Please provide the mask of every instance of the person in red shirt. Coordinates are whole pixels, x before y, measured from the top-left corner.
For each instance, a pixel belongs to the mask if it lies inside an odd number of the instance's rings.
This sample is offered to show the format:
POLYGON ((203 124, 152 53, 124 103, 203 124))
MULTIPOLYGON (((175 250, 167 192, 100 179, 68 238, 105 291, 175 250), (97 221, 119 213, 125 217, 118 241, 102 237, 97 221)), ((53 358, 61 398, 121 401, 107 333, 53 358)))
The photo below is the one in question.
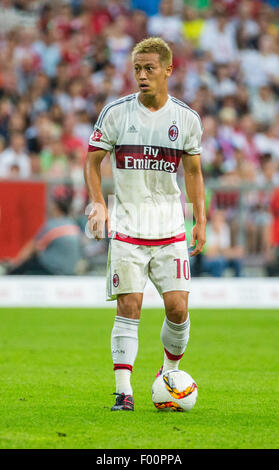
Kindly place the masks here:
POLYGON ((270 251, 268 255, 269 260, 266 265, 266 269, 268 276, 279 276, 279 188, 275 188, 271 196, 270 205, 270 209, 273 219, 271 223, 270 232, 270 251))
POLYGON ((84 145, 83 140, 76 136, 74 132, 74 128, 76 124, 76 119, 74 114, 70 113, 69 113, 65 115, 65 116, 63 124, 63 129, 64 131, 61 137, 61 140, 63 144, 65 152, 68 155, 73 152, 77 150, 82 151, 86 157, 87 149, 84 145))

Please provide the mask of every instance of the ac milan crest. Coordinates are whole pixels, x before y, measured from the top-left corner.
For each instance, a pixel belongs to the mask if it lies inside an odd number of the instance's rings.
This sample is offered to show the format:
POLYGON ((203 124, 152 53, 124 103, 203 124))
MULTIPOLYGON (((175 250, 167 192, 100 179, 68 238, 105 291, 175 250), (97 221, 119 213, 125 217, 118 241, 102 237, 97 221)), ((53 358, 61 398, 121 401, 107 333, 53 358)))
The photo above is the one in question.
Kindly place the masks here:
POLYGON ((119 278, 118 274, 115 273, 113 276, 113 283, 114 287, 118 287, 119 283, 119 278))
POLYGON ((102 136, 102 132, 101 131, 97 129, 97 130, 94 131, 92 135, 92 141, 99 142, 102 136))
POLYGON ((172 125, 169 129, 168 133, 169 137, 169 138, 171 141, 175 141, 177 139, 178 135, 179 132, 177 127, 176 125, 172 125))

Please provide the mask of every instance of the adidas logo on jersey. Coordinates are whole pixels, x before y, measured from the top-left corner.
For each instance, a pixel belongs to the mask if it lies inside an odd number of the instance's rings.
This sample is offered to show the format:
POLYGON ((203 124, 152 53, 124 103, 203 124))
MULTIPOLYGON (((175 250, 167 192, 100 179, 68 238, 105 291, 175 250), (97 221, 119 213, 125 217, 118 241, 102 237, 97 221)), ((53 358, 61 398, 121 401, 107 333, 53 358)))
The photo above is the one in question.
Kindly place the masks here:
POLYGON ((134 133, 138 132, 134 125, 131 125, 128 130, 128 133, 134 133))

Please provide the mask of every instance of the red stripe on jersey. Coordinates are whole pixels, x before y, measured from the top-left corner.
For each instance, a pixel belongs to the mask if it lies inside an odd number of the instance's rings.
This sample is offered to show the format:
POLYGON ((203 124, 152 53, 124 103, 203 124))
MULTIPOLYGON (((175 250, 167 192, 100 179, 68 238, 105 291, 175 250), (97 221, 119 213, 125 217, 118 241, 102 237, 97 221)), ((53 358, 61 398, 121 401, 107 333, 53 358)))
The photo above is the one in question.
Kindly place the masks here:
MULTIPOLYGON (((165 245, 186 240, 186 236, 184 232, 176 236, 162 239, 150 239, 136 238, 128 236, 117 232, 113 234, 113 239, 124 242, 138 245, 155 246, 165 245)), ((109 236, 111 235, 110 233, 109 236)))
POLYGON ((139 145, 115 145, 116 165, 117 169, 146 170, 152 170, 163 171, 171 173, 176 173, 182 155, 184 151, 183 150, 171 148, 139 145))
POLYGON ((181 355, 174 355, 172 354, 164 348, 166 354, 169 360, 180 360, 184 354, 183 352, 181 355))
POLYGON ((114 364, 114 370, 127 369, 131 372, 132 372, 133 366, 132 366, 128 364, 114 364))
POLYGON ((89 144, 88 148, 88 152, 92 152, 101 150, 105 150, 105 149, 94 146, 93 146, 89 144))

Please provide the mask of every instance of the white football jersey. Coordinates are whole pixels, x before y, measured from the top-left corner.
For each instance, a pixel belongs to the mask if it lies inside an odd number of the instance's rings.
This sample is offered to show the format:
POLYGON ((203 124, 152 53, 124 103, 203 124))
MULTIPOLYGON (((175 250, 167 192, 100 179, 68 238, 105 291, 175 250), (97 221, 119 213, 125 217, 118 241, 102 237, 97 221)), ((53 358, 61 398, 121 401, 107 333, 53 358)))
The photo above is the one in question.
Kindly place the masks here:
POLYGON ((133 237, 147 239, 158 239, 172 237, 185 232, 184 217, 180 197, 180 191, 176 179, 177 170, 182 154, 188 154, 187 158, 201 153, 201 145, 202 125, 198 114, 181 101, 173 97, 169 96, 165 105, 157 111, 152 112, 139 101, 139 92, 117 100, 105 106, 99 116, 89 141, 89 150, 95 147, 110 151, 115 188, 115 194, 114 205, 111 216, 111 230, 133 237))

